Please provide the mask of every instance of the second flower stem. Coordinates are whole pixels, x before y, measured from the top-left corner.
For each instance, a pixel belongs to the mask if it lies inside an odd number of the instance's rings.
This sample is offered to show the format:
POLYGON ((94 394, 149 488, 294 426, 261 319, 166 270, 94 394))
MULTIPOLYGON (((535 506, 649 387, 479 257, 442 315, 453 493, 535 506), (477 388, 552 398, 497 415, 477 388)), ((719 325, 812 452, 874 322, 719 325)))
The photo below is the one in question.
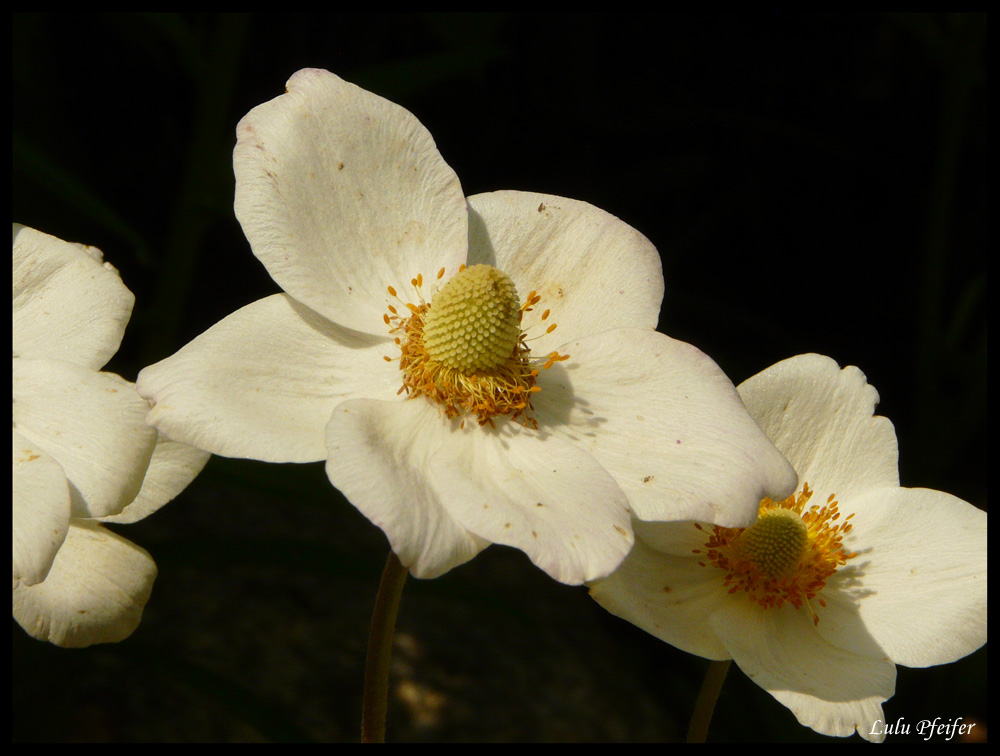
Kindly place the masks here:
POLYGON ((732 660, 711 661, 698 694, 693 714, 691 719, 687 736, 687 743, 704 743, 706 739, 708 730, 717 700, 732 660))
POLYGON ((394 552, 390 551, 381 578, 373 613, 366 659, 362 717, 361 742, 384 742, 388 693, 389 671, 394 630, 400 600, 408 572, 394 552))

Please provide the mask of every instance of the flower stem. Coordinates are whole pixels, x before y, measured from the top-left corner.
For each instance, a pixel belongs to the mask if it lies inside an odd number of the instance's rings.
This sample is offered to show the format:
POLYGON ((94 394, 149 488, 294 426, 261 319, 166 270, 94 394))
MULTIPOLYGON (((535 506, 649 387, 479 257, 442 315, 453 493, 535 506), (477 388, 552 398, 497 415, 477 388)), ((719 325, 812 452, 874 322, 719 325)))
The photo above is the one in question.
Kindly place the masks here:
POLYGON ((361 742, 385 742, 385 729, 388 693, 389 671, 393 634, 401 596, 408 572, 391 549, 382 575, 374 607, 367 651, 362 711, 361 742))
POLYGON ((715 706, 732 659, 710 662, 708 669, 697 698, 690 723, 686 743, 705 743, 709 726, 715 706))

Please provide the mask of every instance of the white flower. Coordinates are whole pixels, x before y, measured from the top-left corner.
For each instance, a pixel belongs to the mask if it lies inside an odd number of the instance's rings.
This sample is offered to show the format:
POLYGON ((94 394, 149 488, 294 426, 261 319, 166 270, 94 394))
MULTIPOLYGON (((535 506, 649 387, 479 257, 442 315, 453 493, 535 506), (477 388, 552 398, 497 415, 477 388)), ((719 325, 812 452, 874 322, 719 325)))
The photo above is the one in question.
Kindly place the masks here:
POLYGON ((745 532, 691 523, 637 523, 635 548, 616 573, 590 587, 592 596, 606 609, 682 650, 714 660, 733 659, 744 672, 794 713, 801 724, 828 735, 882 739, 882 703, 895 692, 895 664, 919 668, 955 661, 984 645, 987 631, 987 514, 946 492, 899 487, 895 431, 889 419, 872 415, 879 395, 856 367, 840 369, 832 359, 811 354, 784 360, 741 384, 739 390, 749 411, 798 472, 804 490, 784 502, 762 502, 759 522, 745 532))
POLYGON ((66 647, 122 640, 137 627, 157 570, 147 552, 100 525, 100 521, 135 522, 160 507, 183 489, 205 464, 208 454, 183 445, 158 439, 157 431, 144 423, 149 407, 128 381, 99 370, 117 351, 135 299, 96 248, 71 244, 29 228, 13 224, 13 533, 13 615, 31 636, 66 647))
POLYGON ((286 94, 253 109, 237 126, 235 210, 255 254, 285 293, 254 302, 221 321, 170 358, 142 371, 137 382, 141 394, 155 404, 149 420, 169 436, 222 455, 276 462, 325 461, 330 481, 385 533, 401 561, 417 577, 434 577, 470 559, 490 543, 514 545, 560 582, 574 583, 610 573, 632 546, 630 511, 645 519, 700 518, 732 525, 752 523, 760 496, 790 492, 795 475, 745 412, 733 387, 713 362, 696 349, 655 332, 663 288, 659 256, 644 236, 610 215, 582 202, 512 190, 465 198, 457 177, 438 152, 428 131, 408 112, 323 70, 302 70, 289 79, 286 94))

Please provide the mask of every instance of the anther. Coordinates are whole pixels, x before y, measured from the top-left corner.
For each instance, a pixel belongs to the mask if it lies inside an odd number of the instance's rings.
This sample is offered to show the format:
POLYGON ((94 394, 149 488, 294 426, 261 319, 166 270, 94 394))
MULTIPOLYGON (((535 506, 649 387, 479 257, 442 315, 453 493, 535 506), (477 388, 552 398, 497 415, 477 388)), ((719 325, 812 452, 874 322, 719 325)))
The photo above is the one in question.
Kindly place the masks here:
MULTIPOLYGON (((435 288, 430 302, 425 300, 420 288, 423 283, 422 273, 410 280, 419 298, 419 304, 403 303, 392 286, 386 288, 411 314, 403 318, 392 305, 387 306, 392 315, 383 317, 400 348, 399 361, 404 383, 400 390, 412 397, 424 395, 441 405, 449 418, 466 412, 475 414, 480 425, 493 424, 495 415, 507 415, 534 429, 529 397, 542 389, 535 384, 540 370, 532 364, 526 337, 520 326, 524 315, 542 300, 535 290, 519 305, 515 288, 509 277, 488 265, 462 266, 456 275, 440 289, 435 288)), ((548 355, 543 370, 568 357, 553 352, 548 355)), ((546 309, 539 321, 549 318, 551 313, 546 309)), ((444 277, 445 268, 437 272, 437 281, 444 277)), ((557 327, 552 323, 545 333, 550 333, 557 327)))

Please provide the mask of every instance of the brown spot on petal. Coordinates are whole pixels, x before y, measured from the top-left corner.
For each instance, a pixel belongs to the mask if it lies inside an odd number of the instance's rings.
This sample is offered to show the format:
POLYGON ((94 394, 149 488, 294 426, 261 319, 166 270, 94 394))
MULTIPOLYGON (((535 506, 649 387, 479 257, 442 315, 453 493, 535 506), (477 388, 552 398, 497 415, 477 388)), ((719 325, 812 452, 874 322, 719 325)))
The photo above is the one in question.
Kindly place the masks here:
POLYGON ((565 294, 564 289, 557 284, 554 283, 549 285, 546 289, 541 292, 543 299, 554 299, 558 300, 564 298, 565 294))

